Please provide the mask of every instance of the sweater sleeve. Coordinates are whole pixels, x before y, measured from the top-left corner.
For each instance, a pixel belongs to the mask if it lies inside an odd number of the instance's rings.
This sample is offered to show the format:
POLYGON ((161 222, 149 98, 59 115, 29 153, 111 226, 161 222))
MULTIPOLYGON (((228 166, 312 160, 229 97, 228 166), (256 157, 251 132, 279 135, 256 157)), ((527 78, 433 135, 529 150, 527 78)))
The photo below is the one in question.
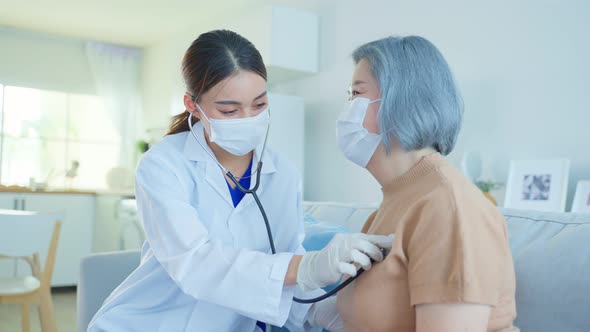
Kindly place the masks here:
POLYGON ((410 289, 411 305, 430 303, 472 303, 496 305, 499 299, 509 253, 503 228, 504 220, 485 207, 478 205, 479 200, 473 200, 466 197, 458 197, 448 188, 443 188, 433 195, 427 205, 423 207, 420 214, 406 230, 404 237, 407 241, 405 250, 408 258, 408 276, 410 289))

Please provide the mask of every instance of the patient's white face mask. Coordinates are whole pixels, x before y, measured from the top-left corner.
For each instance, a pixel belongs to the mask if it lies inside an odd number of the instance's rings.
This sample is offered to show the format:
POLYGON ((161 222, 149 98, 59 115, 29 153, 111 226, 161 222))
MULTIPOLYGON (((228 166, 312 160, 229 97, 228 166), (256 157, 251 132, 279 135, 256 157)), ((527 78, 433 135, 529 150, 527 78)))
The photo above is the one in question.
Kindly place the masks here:
POLYGON ((380 99, 371 100, 367 98, 358 97, 348 102, 347 108, 339 117, 337 121, 337 136, 338 144, 340 149, 347 159, 364 168, 366 168, 369 161, 375 152, 381 140, 381 136, 377 134, 369 132, 363 125, 364 120, 369 104, 382 100, 380 99))
POLYGON ((242 156, 252 151, 260 144, 264 141, 270 120, 268 107, 259 114, 252 117, 232 119, 209 119, 198 104, 196 105, 203 116, 210 124, 210 129, 208 132, 210 141, 215 143, 225 150, 234 155, 242 156))

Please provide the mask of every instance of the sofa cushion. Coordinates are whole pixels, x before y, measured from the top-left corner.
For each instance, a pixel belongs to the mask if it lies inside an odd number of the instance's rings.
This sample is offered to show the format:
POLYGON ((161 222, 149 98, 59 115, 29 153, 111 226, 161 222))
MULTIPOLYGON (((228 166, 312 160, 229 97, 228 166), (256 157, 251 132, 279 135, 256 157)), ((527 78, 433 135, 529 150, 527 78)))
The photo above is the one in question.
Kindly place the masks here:
POLYGON ((306 251, 315 251, 320 250, 325 247, 335 234, 340 233, 346 233, 349 231, 342 226, 337 224, 322 221, 311 215, 305 215, 304 220, 305 238, 303 242, 303 245, 306 251))
POLYGON ((360 232, 367 220, 370 214, 374 212, 378 208, 374 207, 367 207, 365 208, 359 208, 354 211, 350 216, 346 222, 346 227, 352 232, 360 232))
POLYGON ((353 206, 349 206, 344 204, 330 203, 317 203, 311 211, 307 212, 312 215, 319 220, 329 223, 342 225, 345 226, 345 222, 351 215, 355 209, 353 206))
POLYGON ((523 332, 590 331, 590 214, 554 213, 501 209, 506 219, 512 253, 515 265, 517 318, 515 323, 523 332))

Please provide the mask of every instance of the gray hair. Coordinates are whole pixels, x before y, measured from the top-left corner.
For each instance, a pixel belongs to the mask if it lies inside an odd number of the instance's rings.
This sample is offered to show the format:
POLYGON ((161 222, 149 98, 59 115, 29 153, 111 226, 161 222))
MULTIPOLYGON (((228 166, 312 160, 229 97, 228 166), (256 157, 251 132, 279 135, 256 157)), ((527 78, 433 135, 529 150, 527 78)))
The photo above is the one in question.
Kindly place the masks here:
POLYGON ((445 155, 449 154, 454 148, 461 125, 463 113, 463 103, 448 65, 439 50, 430 42, 422 37, 409 36, 407 37, 389 37, 367 43, 357 48, 353 53, 353 58, 356 65, 363 59, 367 60, 372 72, 379 84, 382 99, 378 115, 378 122, 384 144, 389 152, 392 135, 398 140, 404 150, 409 151, 430 147, 445 155))

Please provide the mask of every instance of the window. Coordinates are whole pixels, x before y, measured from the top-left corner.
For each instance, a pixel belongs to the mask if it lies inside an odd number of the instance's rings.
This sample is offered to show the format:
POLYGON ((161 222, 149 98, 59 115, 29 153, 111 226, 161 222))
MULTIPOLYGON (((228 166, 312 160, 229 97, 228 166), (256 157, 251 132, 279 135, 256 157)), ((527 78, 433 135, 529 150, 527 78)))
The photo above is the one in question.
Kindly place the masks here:
POLYGON ((100 97, 89 95, 73 94, 20 87, 0 85, 1 128, 0 133, 0 183, 4 185, 13 185, 28 186, 31 180, 47 183, 49 187, 56 188, 70 187, 84 189, 106 189, 106 175, 108 171, 119 164, 121 138, 111 117, 100 97), (72 180, 65 175, 75 160, 79 163, 76 177, 72 180))

